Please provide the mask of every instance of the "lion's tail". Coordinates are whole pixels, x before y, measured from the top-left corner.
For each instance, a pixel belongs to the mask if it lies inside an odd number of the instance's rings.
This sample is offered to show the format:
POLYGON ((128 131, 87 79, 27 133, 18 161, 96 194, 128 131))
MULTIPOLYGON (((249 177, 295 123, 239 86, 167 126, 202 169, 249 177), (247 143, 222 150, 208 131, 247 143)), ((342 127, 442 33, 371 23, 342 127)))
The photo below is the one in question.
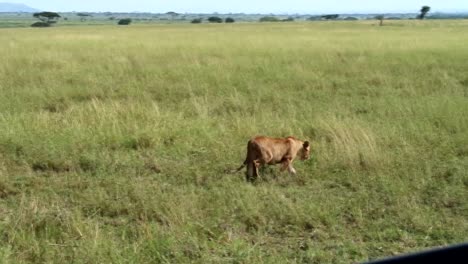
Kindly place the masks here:
POLYGON ((246 159, 241 166, 236 169, 230 170, 226 172, 228 172, 233 174, 238 172, 244 168, 247 164, 248 163, 247 159, 246 159))

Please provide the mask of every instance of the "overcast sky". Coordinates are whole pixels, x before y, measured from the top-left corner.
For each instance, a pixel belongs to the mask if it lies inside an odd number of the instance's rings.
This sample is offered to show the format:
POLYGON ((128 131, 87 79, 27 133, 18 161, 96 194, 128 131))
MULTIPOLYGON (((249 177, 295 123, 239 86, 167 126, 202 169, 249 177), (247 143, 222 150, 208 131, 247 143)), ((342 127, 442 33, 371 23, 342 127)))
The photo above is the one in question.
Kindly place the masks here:
POLYGON ((431 6, 433 11, 468 11, 468 0, 357 0, 233 0, 229 1, 215 0, 0 0, 0 2, 23 3, 31 7, 42 10, 53 11, 95 11, 134 12, 132 11, 163 13, 163 12, 172 11, 183 13, 211 13, 215 12, 224 13, 309 13, 357 13, 374 12, 378 13, 397 12, 417 12, 423 4, 431 6))

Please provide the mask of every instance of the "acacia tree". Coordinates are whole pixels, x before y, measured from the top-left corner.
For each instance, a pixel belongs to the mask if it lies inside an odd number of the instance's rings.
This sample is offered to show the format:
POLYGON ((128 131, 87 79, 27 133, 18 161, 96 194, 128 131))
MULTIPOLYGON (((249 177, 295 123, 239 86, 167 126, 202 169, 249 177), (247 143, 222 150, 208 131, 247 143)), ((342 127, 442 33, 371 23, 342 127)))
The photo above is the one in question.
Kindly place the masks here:
POLYGON ((418 18, 419 19, 423 20, 426 16, 427 14, 430 10, 431 9, 430 6, 423 6, 420 11, 420 15, 419 13, 418 18))
POLYGON ((92 16, 91 14, 83 13, 77 13, 77 16, 80 17, 80 21, 83 22, 86 20, 86 17, 92 17, 92 16))
POLYGON ((173 19, 179 15, 179 14, 175 12, 172 11, 168 12, 165 14, 171 16, 171 20, 175 20, 173 19))
POLYGON ((41 12, 37 13, 34 13, 33 16, 34 17, 44 22, 49 24, 56 23, 61 16, 58 13, 54 12, 41 12))
POLYGON ((378 15, 374 18, 380 21, 380 26, 383 26, 384 16, 385 15, 378 15))

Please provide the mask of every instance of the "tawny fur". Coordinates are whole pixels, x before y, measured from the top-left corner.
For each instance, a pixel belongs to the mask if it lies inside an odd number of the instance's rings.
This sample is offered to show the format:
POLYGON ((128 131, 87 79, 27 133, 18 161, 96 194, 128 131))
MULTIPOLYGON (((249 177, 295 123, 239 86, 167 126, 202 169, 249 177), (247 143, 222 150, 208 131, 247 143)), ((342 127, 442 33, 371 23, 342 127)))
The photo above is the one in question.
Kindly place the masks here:
POLYGON ((236 172, 247 166, 247 171, 246 176, 248 181, 258 177, 258 170, 260 166, 269 165, 281 164, 281 171, 287 170, 292 174, 296 174, 296 170, 291 166, 294 159, 299 156, 300 160, 305 160, 309 159, 310 153, 310 146, 309 142, 300 140, 294 137, 280 138, 274 138, 263 136, 259 136, 250 140, 247 145, 247 154, 244 162, 236 171, 236 172))

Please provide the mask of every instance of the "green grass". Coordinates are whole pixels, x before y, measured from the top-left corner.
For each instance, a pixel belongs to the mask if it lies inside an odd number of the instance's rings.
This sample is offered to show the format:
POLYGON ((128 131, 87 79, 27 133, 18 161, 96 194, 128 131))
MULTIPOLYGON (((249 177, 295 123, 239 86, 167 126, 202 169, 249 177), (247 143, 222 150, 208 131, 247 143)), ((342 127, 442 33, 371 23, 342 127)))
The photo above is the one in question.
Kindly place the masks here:
POLYGON ((0 186, 0 259, 5 263, 349 263, 465 241, 468 237, 468 73, 467 21, 396 21, 379 28, 372 22, 332 22, 276 24, 111 26, 34 29, 0 29, 0 186), (297 177, 279 173, 277 168, 264 169, 262 179, 253 184, 245 182, 243 174, 226 174, 223 170, 238 167, 244 158, 247 139, 258 134, 277 136, 293 135, 312 140, 313 158, 305 163, 296 162, 297 177))

